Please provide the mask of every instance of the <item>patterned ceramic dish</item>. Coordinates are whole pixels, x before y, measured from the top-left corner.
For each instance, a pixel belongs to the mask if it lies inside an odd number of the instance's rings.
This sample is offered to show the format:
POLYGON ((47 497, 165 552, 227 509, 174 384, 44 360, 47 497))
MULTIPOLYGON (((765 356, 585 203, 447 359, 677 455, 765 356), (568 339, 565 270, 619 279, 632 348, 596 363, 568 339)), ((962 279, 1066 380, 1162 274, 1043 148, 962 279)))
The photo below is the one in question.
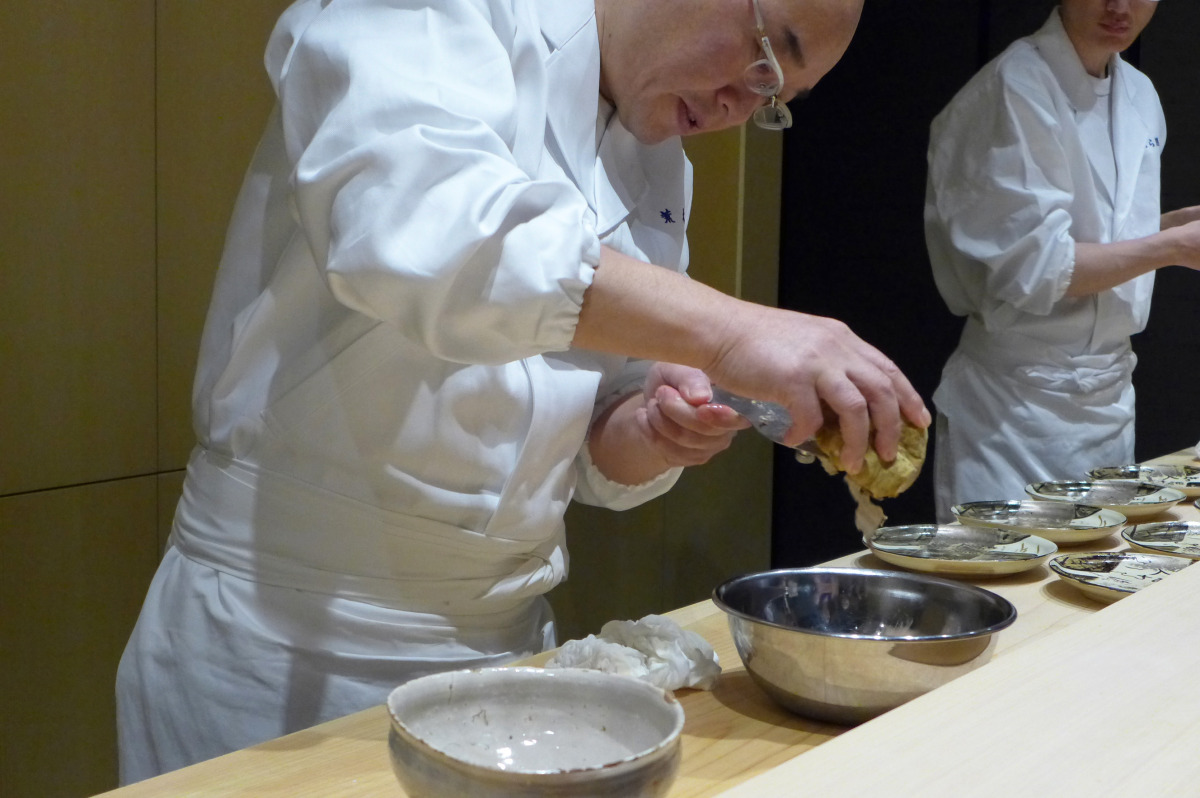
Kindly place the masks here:
POLYGON ((1141 524, 1123 529, 1121 533, 1123 538, 1133 547, 1138 550, 1186 557, 1195 560, 1200 558, 1200 522, 1171 521, 1141 524))
POLYGON ((1046 562, 1057 550, 1057 546, 1044 538, 1021 532, 998 528, 958 525, 911 525, 880 528, 865 538, 866 544, 875 555, 886 562, 911 570, 947 575, 994 576, 1010 574, 1032 569, 1046 562))
POLYGON ((1083 503, 1117 511, 1131 521, 1140 521, 1160 514, 1186 498, 1180 490, 1155 484, 1128 480, 1093 480, 1089 481, 1065 481, 1037 482, 1026 486, 1025 491, 1034 499, 1083 503))
POLYGON ((1156 484, 1177 489, 1184 493, 1187 498, 1200 498, 1200 467, 1188 465, 1125 465, 1096 468, 1088 472, 1089 478, 1096 480, 1125 479, 1156 484))
POLYGON ((1077 504, 1060 501, 1003 500, 970 502, 954 506, 951 510, 960 523, 969 526, 982 526, 1000 528, 1032 534, 1060 545, 1078 544, 1098 540, 1114 533, 1127 521, 1122 513, 1091 505, 1077 504))
POLYGON ((1143 588, 1193 564, 1193 560, 1161 554, 1130 552, 1105 552, 1101 553, 1071 554, 1060 555, 1050 560, 1049 566, 1060 578, 1076 587, 1086 595, 1102 602, 1112 602, 1126 597, 1143 588))

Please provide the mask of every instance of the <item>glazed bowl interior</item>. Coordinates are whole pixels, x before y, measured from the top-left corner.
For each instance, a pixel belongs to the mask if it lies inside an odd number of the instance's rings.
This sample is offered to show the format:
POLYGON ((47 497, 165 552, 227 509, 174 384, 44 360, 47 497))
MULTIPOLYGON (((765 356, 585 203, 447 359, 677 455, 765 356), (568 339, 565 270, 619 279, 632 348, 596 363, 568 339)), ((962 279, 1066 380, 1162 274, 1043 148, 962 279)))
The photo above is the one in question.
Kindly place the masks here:
POLYGON ((660 796, 672 781, 678 765, 678 740, 684 720, 682 708, 671 693, 628 677, 581 669, 492 668, 435 674, 401 685, 389 695, 388 708, 392 723, 389 743, 395 775, 411 795, 446 796, 589 795, 599 790, 634 796, 660 796))

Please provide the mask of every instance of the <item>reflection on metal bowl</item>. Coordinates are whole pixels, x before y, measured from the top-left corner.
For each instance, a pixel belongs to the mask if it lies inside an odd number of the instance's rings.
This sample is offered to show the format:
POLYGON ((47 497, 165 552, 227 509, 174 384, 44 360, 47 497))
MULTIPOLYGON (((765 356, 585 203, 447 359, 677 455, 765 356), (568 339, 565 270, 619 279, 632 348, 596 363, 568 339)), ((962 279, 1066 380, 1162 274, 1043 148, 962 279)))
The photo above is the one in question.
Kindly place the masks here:
POLYGON ((986 663, 994 650, 995 634, 1016 620, 1016 608, 1002 597, 974 586, 922 574, 843 568, 811 568, 768 571, 734 578, 717 587, 712 598, 726 614, 737 650, 751 677, 779 705, 804 716, 845 725, 858 724, 902 704, 986 663))

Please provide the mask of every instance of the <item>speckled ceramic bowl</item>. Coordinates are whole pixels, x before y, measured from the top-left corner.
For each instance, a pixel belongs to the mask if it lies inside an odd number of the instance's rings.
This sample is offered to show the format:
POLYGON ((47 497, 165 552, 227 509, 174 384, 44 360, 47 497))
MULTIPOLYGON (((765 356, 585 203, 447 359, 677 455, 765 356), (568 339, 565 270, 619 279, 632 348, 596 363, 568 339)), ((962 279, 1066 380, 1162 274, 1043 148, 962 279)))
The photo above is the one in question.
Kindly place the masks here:
POLYGON ((416 798, 525 798, 612 795, 649 798, 665 795, 678 770, 684 712, 672 693, 629 677, 582 669, 493 668, 455 671, 423 677, 397 687, 386 702, 391 718, 389 748, 393 771, 408 795, 416 798))

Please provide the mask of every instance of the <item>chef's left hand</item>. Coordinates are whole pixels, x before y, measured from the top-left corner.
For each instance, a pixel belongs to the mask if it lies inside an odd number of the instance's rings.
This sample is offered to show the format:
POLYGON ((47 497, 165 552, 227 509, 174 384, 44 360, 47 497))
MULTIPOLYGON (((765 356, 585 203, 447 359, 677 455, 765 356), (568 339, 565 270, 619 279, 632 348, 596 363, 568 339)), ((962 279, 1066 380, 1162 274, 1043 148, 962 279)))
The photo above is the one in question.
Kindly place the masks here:
POLYGON ((650 369, 642 392, 629 395, 597 418, 590 431, 588 444, 593 462, 607 478, 622 484, 637 485, 654 478, 671 468, 703 464, 729 446, 736 432, 749 426, 749 422, 727 406, 711 404, 711 383, 703 371, 673 364, 656 363, 650 369))
POLYGON ((649 371, 643 391, 644 408, 638 415, 639 422, 644 425, 643 433, 649 443, 667 463, 673 466, 686 466, 703 464, 730 445, 737 432, 750 426, 749 422, 726 405, 711 404, 712 395, 711 384, 706 374, 698 369, 674 364, 655 363, 649 371))

